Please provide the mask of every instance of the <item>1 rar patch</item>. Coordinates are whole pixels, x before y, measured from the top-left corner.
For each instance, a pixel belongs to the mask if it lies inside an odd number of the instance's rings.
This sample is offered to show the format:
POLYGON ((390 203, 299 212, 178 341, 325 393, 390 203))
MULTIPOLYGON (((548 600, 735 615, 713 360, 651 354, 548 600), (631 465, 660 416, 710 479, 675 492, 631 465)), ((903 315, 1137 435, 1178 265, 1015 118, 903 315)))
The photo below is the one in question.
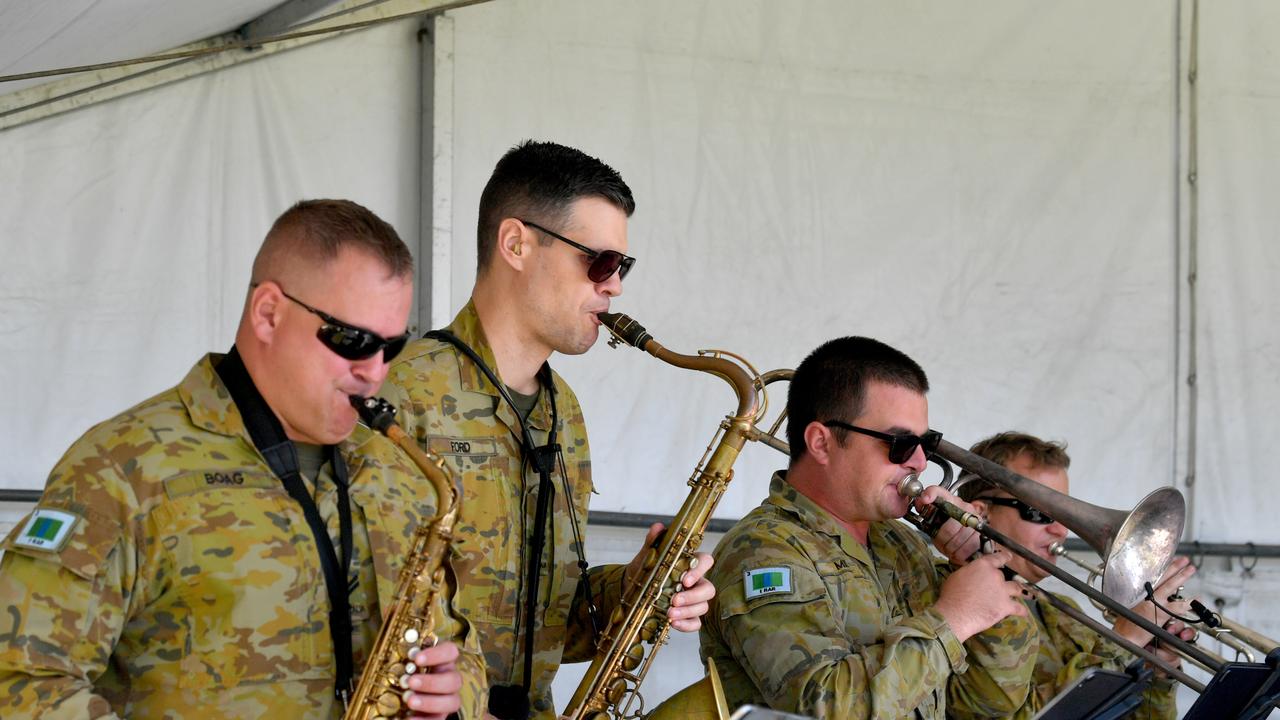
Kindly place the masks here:
POLYGON ((75 526, 80 519, 77 515, 64 511, 48 509, 37 509, 31 515, 25 527, 14 541, 14 545, 53 552, 59 552, 65 544, 75 526))
POLYGON ((789 593, 793 592, 791 577, 791 569, 787 567, 766 567, 744 572, 744 593, 747 600, 770 594, 789 593))

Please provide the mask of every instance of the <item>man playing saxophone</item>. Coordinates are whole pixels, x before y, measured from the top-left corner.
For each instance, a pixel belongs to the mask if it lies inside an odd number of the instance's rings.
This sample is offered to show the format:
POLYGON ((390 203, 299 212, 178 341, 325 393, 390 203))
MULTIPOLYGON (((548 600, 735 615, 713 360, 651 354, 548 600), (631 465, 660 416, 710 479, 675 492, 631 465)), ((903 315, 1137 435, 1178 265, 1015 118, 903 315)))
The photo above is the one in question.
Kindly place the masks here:
MULTIPOLYGON (((927 453, 936 448, 940 435, 928 429, 927 379, 922 369, 903 353, 869 338, 847 337, 828 342, 809 355, 795 371, 787 397, 790 468, 774 475, 768 498, 731 529, 717 546, 711 577, 719 591, 702 629, 702 655, 718 664, 730 708, 749 702, 818 718, 942 718, 947 714, 1000 717, 1024 703, 1037 646, 1016 584, 1006 581, 999 570, 1009 557, 1003 552, 965 561, 978 549, 978 536, 950 520, 935 536, 935 545, 954 562, 954 569, 938 567, 925 541, 908 525, 895 521, 908 511, 909 502, 899 491, 900 482, 925 470, 927 453)), ((921 495, 924 503, 953 496, 934 486, 921 495)))
MULTIPOLYGON (((499 160, 480 198, 477 242, 478 270, 471 298, 444 333, 413 342, 390 370, 384 395, 398 406, 401 426, 424 448, 442 456, 460 486, 462 499, 452 564, 459 581, 457 608, 480 635, 490 682, 489 711, 499 718, 554 717, 551 682, 561 662, 589 661, 595 653, 595 628, 602 629, 620 600, 624 576, 640 578, 641 555, 629 565, 586 567, 584 541, 592 472, 583 412, 568 384, 546 363, 553 353, 582 354, 595 343, 601 327, 596 314, 607 311, 635 260, 627 252, 627 220, 636 207, 630 189, 614 169, 578 150, 554 143, 529 141, 512 149, 499 160)), ((712 558, 702 553, 698 566, 686 573, 667 616, 678 630, 695 631, 715 589, 703 578, 712 558)), ((654 526, 641 556, 657 534, 654 526)))
MULTIPOLYGON (((417 521, 434 516, 435 494, 423 492, 420 471, 386 440, 359 426, 349 396, 375 394, 391 360, 404 345, 412 290, 412 256, 390 225, 351 201, 317 200, 298 203, 274 223, 255 259, 235 342, 228 353, 204 355, 179 384, 88 430, 59 460, 33 513, 4 540, 0 577, 0 715, 8 720, 110 718, 278 718, 332 720, 343 716, 343 699, 372 642, 417 521)), ((417 654, 418 665, 437 672, 414 674, 409 705, 424 717, 442 718, 462 707, 467 720, 478 717, 484 682, 481 657, 447 642, 417 654)), ((440 624, 445 636, 464 636, 458 621, 446 616, 440 624)))
MULTIPOLYGON (((1042 597, 1024 599, 1040 641, 1032 684, 1027 700, 1012 717, 1020 719, 1033 717, 1047 702, 1090 667, 1120 671, 1135 657, 1060 611, 1042 597)), ((980 477, 961 484, 958 495, 978 508, 991 527, 1053 563, 1058 559, 1049 547, 1065 539, 1068 530, 1046 513, 1028 505, 980 477)), ((1061 493, 1068 494, 1070 459, 1063 444, 1045 441, 1025 433, 1003 432, 976 443, 970 451, 1061 493)), ((1145 693, 1135 718, 1176 719, 1175 682, 1158 671, 1145 693)), ((1191 615, 1186 601, 1169 601, 1196 571, 1185 557, 1175 557, 1155 589, 1156 600, 1184 615, 1191 615)), ((1188 641, 1195 633, 1147 600, 1132 608, 1188 641)), ((1153 641, 1150 634, 1121 617, 1114 626, 1115 632, 1142 647, 1153 641)), ((1024 559, 1014 556, 1006 567, 1031 583, 1040 582, 1047 573, 1024 559)), ((1157 645, 1147 647, 1176 668, 1181 662, 1178 655, 1157 645)), ((1078 607, 1071 598, 1059 595, 1059 599, 1078 607)))

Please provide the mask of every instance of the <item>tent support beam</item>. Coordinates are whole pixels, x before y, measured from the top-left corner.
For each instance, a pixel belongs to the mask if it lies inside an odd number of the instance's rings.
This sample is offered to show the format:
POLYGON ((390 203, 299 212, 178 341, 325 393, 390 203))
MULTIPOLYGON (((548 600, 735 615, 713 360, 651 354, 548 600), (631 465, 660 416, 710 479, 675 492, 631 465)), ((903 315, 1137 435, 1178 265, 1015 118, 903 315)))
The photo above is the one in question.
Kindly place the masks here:
POLYGON ((0 95, 0 131, 30 123, 67 112, 308 45, 375 24, 472 5, 487 0, 392 0, 371 4, 365 0, 343 0, 327 20, 308 25, 305 36, 278 40, 264 39, 264 46, 244 47, 245 39, 236 31, 173 49, 180 52, 213 50, 212 54, 91 70, 5 95, 0 95), (361 26, 338 30, 328 30, 354 24, 361 26), (227 45, 233 49, 218 50, 227 45))

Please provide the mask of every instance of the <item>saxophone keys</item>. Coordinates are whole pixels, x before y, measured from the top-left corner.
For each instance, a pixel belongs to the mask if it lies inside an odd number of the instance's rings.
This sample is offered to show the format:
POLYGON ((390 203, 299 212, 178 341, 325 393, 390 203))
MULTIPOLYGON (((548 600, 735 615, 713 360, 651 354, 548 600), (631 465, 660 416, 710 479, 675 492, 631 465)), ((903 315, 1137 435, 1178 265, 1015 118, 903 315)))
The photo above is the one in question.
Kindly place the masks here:
POLYGON ((408 674, 403 674, 400 678, 398 683, 400 687, 406 690, 406 697, 408 691, 409 685, 409 681, 411 676, 408 674))
POLYGON ((621 678, 616 678, 609 683, 605 691, 605 697, 610 704, 616 706, 624 699, 628 691, 627 682, 621 678))
POLYGON ((657 618, 651 616, 642 624, 640 634, 641 639, 647 642, 652 642, 657 635, 661 625, 661 621, 657 618))
POLYGON ((629 672, 638 667, 643 659, 644 653, 644 648, 639 642, 631 646, 627 651, 621 662, 623 669, 629 672))
POLYGON ((403 673, 407 675, 413 675, 418 671, 418 667, 413 662, 409 662, 404 665, 403 673))
POLYGON ((402 637, 405 642, 411 644, 416 644, 420 638, 420 635, 417 629, 413 628, 407 628, 402 637))
POLYGON ((395 692, 384 692, 378 696, 376 703, 376 709, 380 717, 387 718, 394 718, 398 716, 403 706, 401 699, 395 692))
POLYGON ((414 645, 408 649, 406 656, 410 659, 414 658, 418 654, 422 651, 422 646, 414 645))

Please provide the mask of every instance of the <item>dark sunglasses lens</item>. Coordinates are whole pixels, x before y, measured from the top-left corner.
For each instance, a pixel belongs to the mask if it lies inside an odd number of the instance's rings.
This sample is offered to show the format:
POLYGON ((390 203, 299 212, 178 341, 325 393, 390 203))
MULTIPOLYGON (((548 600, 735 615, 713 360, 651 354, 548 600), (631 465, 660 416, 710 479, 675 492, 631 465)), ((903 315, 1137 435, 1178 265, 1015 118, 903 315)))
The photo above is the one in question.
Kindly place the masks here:
POLYGON ((317 334, 318 338, 332 351, 344 359, 353 360, 361 360, 369 357, 378 351, 380 343, 375 340, 370 333, 356 329, 327 324, 320 328, 317 334))
POLYGON ((588 268, 588 278, 593 282, 599 283, 607 280, 622 266, 625 256, 617 251, 607 250, 599 253, 592 261, 588 268))
POLYGON ((893 463, 898 464, 902 464, 906 462, 910 459, 919 443, 919 438, 912 436, 895 436, 890 444, 889 453, 889 460, 893 463))
POLYGON ((1054 523, 1054 519, 1047 514, 1036 508, 1024 504, 1019 507, 1020 514, 1023 520, 1033 523, 1045 525, 1054 523))
POLYGON ((411 335, 407 334, 392 339, 385 344, 384 349, 384 362, 390 362, 403 351, 411 335))

